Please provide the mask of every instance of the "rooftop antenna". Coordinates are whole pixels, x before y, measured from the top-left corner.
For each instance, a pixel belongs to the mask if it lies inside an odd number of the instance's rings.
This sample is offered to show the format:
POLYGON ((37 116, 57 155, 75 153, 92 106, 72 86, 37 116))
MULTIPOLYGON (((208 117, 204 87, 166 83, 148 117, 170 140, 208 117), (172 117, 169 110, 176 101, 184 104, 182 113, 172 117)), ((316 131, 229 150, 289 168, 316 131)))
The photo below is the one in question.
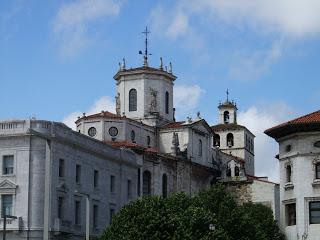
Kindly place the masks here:
MULTIPOLYGON (((152 54, 149 54, 148 51, 148 34, 152 32, 148 31, 147 25, 145 29, 142 33, 145 34, 145 50, 143 58, 144 58, 144 64, 143 64, 146 68, 148 65, 148 56, 152 54)), ((142 55, 142 51, 138 51, 140 52, 138 53, 142 55)))

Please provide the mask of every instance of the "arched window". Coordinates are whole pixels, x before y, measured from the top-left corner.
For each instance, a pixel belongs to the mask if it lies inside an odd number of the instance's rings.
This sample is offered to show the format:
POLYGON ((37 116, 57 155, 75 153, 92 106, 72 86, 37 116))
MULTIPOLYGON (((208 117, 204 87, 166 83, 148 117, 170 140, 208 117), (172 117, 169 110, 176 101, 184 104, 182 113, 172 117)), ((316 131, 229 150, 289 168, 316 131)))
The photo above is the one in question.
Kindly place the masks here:
POLYGON ((150 195, 151 193, 151 174, 150 172, 146 170, 146 171, 143 172, 143 195, 150 195))
POLYGON ((286 176, 287 180, 286 178, 287 182, 291 182, 292 178, 292 172, 291 165, 288 165, 286 168, 286 176))
POLYGON ((227 136, 227 146, 230 147, 234 146, 234 138, 232 133, 228 133, 227 136))
POLYGON ((199 156, 202 156, 202 141, 203 140, 199 139, 199 144, 198 148, 199 146, 198 152, 199 156))
POLYGON ((227 170, 227 174, 226 172, 227 177, 231 177, 231 169, 228 165, 227 170))
POLYGON ((220 147, 220 135, 216 134, 214 136, 214 146, 216 147, 220 147))
POLYGON ((167 175, 165 174, 163 174, 162 179, 162 194, 163 198, 166 198, 167 196, 167 175))
POLYGON ((135 143, 135 132, 133 129, 130 134, 131 141, 134 143, 135 143))
POLYGON ((150 147, 151 141, 151 140, 150 136, 147 136, 147 146, 150 147))
POLYGON ((230 120, 229 111, 225 111, 224 114, 224 123, 226 123, 226 124, 230 122, 230 120))
POLYGON ((169 94, 167 91, 165 94, 165 113, 168 114, 169 114, 169 94))
POLYGON ((136 89, 131 89, 129 92, 129 111, 137 111, 137 93, 136 89))
POLYGON ((235 166, 235 176, 239 176, 240 174, 240 170, 238 166, 235 166))

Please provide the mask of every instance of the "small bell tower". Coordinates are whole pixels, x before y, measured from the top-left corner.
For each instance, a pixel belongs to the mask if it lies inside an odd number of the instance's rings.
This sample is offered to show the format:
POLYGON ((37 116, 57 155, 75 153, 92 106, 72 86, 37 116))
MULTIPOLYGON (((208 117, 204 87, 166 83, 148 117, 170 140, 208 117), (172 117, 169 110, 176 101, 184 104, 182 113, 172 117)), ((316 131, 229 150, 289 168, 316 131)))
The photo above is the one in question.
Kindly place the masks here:
POLYGON ((227 98, 226 98, 225 102, 219 104, 218 108, 219 110, 219 123, 222 124, 237 124, 237 110, 238 110, 235 102, 233 101, 229 101, 229 92, 227 88, 226 94, 227 98))

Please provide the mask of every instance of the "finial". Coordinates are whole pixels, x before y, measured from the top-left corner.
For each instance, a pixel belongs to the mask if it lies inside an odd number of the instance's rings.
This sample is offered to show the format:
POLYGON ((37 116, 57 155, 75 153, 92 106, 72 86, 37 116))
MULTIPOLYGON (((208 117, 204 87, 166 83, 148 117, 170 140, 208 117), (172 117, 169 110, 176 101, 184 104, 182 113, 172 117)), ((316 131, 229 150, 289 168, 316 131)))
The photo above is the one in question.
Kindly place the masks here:
POLYGON ((126 68, 126 62, 124 57, 123 60, 122 69, 125 70, 126 68))
MULTIPOLYGON (((148 65, 148 56, 152 54, 149 54, 148 51, 148 34, 152 32, 148 31, 148 29, 146 25, 145 31, 141 32, 144 34, 145 34, 145 48, 144 57, 143 55, 144 61, 143 66, 147 67, 148 65)), ((139 51, 139 54, 142 54, 142 51, 139 51)))
POLYGON ((198 111, 197 114, 197 118, 200 119, 201 119, 200 111, 198 111))
POLYGON ((87 116, 86 115, 85 111, 84 113, 83 111, 83 117, 87 116))
POLYGON ((172 63, 170 61, 169 66, 169 73, 172 73, 172 63))
POLYGON ((165 70, 167 73, 167 66, 165 66, 165 70))
POLYGON ((118 64, 119 64, 119 71, 123 70, 122 69, 120 61, 118 64))
POLYGON ((160 65, 159 69, 162 70, 163 70, 163 60, 161 56, 160 59, 160 65))

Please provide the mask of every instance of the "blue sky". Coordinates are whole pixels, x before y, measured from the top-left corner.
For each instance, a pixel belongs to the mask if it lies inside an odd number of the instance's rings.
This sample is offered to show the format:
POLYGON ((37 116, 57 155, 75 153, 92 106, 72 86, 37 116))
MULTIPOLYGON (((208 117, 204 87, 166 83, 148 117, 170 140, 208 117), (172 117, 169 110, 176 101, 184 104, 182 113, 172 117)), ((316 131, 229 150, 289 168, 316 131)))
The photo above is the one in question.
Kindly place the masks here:
POLYGON ((13 0, 0 2, 0 66, 1 100, 0 119, 22 119, 33 117, 70 123, 70 119, 83 112, 106 110, 114 111, 112 102, 115 94, 115 84, 113 77, 118 68, 118 63, 125 56, 128 67, 141 66, 142 60, 137 51, 143 49, 144 40, 141 32, 147 24, 151 30, 150 41, 150 65, 157 67, 161 56, 166 64, 173 63, 174 74, 178 76, 175 87, 175 96, 178 118, 183 119, 188 115, 195 116, 198 110, 212 125, 217 119, 217 103, 225 98, 225 90, 229 89, 231 98, 237 101, 239 109, 239 121, 244 124, 256 134, 257 172, 277 179, 273 173, 276 163, 273 157, 277 150, 275 143, 261 134, 264 129, 282 121, 319 109, 320 87, 319 79, 320 73, 320 2, 316 0, 287 0, 253 1, 241 0, 157 1, 139 0, 133 1, 93 0, 55 1, 13 0))

